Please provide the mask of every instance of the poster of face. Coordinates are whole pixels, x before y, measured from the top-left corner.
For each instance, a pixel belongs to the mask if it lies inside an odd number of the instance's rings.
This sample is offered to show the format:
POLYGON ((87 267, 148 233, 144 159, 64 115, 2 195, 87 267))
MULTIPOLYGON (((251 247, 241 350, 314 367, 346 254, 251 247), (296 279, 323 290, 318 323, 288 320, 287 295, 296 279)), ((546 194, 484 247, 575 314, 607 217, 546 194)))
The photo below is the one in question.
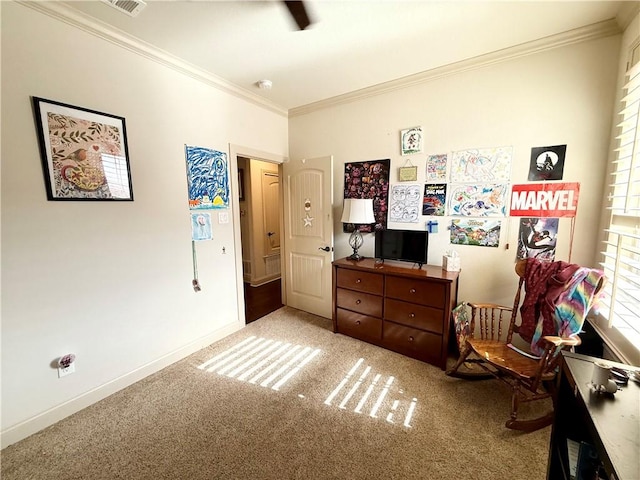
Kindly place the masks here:
POLYGON ((528 178, 529 181, 553 180, 562 180, 567 145, 558 145, 556 146, 538 147, 532 148, 529 173, 528 178))
POLYGON ((555 218, 527 217, 521 217, 520 222, 518 240, 517 259, 535 258, 542 261, 555 261, 556 243, 559 219, 555 218))
POLYGON ((420 210, 420 202, 422 197, 421 190, 421 186, 416 184, 408 185, 392 185, 389 213, 389 221, 393 222, 412 223, 417 223, 419 218, 420 210))
MULTIPOLYGON (((379 160, 360 162, 353 162, 345 163, 344 178, 344 198, 373 198, 374 215, 376 222, 374 225, 359 225, 358 230, 362 232, 370 232, 386 228, 388 207, 389 183, 390 159, 379 160)), ((353 224, 343 224, 343 232, 350 233, 353 229, 353 224)))

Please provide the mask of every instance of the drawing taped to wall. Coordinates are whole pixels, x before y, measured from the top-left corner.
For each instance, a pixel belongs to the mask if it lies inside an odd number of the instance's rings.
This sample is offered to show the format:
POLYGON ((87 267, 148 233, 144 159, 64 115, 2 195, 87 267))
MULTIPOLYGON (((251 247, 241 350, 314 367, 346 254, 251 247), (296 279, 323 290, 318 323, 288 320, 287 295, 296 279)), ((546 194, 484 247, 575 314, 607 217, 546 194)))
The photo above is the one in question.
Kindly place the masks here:
MULTIPOLYGON (((344 198, 369 198, 373 199, 374 214, 376 223, 372 225, 358 225, 357 229, 361 232, 370 232, 386 228, 388 207, 389 185, 390 159, 379 160, 360 162, 351 162, 345 163, 344 178, 344 198)), ((350 233, 353 229, 353 224, 343 224, 343 232, 350 233)))
POLYGON ((407 129, 401 131, 401 155, 409 155, 422 152, 423 144, 423 134, 421 125, 407 129))
POLYGON ((194 241, 213 240, 211 214, 207 212, 191 212, 192 240, 194 241))
POLYGON ((189 209, 210 209, 229 208, 229 179, 227 153, 203 147, 185 145, 189 202, 189 209))
POLYGON ((507 209, 507 194, 509 189, 507 184, 463 185, 450 185, 449 215, 454 216, 490 217, 505 216, 507 209))
POLYGON ((566 151, 567 145, 556 145, 558 146, 536 147, 531 149, 530 169, 529 170, 528 180, 532 181, 551 180, 562 180, 565 161, 566 151))
POLYGON ((545 261, 555 261, 556 243, 559 220, 558 218, 522 217, 520 221, 518 240, 517 259, 534 258, 545 261))
POLYGON ((447 177, 447 172, 448 154, 436 154, 434 155, 428 155, 426 162, 426 182, 438 182, 445 181, 447 177))
POLYGON ((466 183, 505 183, 510 181, 510 174, 513 148, 510 145, 501 147, 463 150, 454 152, 452 156, 451 167, 451 174, 450 178, 451 182, 466 183))
POLYGON ((389 209, 389 222, 414 223, 418 222, 420 207, 420 201, 422 197, 420 184, 411 184, 409 185, 393 185, 391 188, 391 195, 389 209))
POLYGON ((498 247, 500 234, 501 224, 501 220, 473 219, 452 219, 450 229, 450 240, 451 244, 480 246, 491 247, 498 247))

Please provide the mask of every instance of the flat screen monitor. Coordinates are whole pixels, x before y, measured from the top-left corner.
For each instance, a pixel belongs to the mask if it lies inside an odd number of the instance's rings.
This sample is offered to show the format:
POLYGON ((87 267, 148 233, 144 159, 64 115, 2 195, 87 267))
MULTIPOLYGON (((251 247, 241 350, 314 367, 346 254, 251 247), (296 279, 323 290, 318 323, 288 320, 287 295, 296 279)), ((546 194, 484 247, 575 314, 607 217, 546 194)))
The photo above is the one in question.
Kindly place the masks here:
POLYGON ((388 259, 404 261, 416 263, 420 266, 427 263, 428 247, 428 231, 400 230, 381 230, 376 232, 375 239, 375 257, 382 260, 388 259))

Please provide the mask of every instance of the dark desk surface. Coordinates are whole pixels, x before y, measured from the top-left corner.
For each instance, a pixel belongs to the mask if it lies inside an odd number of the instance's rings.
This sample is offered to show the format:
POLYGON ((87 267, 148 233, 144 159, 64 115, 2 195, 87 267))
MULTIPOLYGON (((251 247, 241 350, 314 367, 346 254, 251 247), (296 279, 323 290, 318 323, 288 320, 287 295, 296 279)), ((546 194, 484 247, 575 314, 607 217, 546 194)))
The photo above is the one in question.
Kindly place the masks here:
POLYGON ((577 354, 563 352, 565 366, 573 380, 574 392, 578 391, 582 398, 597 434, 607 455, 608 459, 601 459, 611 467, 619 480, 640 480, 640 384, 631 380, 613 395, 594 392, 590 385, 594 361, 630 370, 640 371, 640 368, 577 354))
POLYGON ((428 278, 436 281, 441 280, 447 282, 455 281, 458 277, 460 273, 459 271, 446 271, 440 266, 424 265, 420 269, 414 263, 389 260, 383 262, 379 261, 374 258, 368 258, 358 261, 349 260, 348 258, 342 258, 334 261, 332 265, 364 271, 373 271, 386 274, 420 278, 428 278))

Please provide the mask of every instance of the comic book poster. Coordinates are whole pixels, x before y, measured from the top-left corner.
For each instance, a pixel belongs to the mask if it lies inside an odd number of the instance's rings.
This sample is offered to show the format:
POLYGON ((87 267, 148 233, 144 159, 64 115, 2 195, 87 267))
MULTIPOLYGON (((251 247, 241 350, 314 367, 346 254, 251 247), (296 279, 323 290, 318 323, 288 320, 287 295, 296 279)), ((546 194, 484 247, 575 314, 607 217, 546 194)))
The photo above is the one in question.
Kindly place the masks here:
MULTIPOLYGON (((372 232, 376 230, 386 229, 387 219, 389 188, 390 159, 379 160, 360 162, 351 162, 345 163, 344 172, 344 198, 372 198, 376 223, 373 225, 358 225, 358 230, 362 232, 372 232)), ((343 224, 343 232, 348 233, 352 232, 354 228, 353 224, 343 224)))
POLYGON ((450 244, 492 247, 498 247, 499 243, 501 224, 501 220, 475 219, 456 219, 451 221, 450 234, 450 244))
POLYGON ((426 184, 424 190, 422 214, 424 215, 439 216, 444 216, 445 214, 446 196, 447 184, 441 183, 443 184, 426 184))
POLYGON ((405 185, 400 184, 391 186, 391 194, 389 204, 389 222, 414 223, 418 222, 420 209, 421 189, 420 185, 416 184, 405 185))
POLYGON ((520 221, 518 240, 517 259, 535 258, 542 261, 555 261, 556 243, 559 220, 558 218, 522 217, 520 221))
POLYGON ((567 145, 556 145, 558 146, 536 147, 531 149, 530 167, 528 177, 528 181, 557 180, 562 180, 567 145))

